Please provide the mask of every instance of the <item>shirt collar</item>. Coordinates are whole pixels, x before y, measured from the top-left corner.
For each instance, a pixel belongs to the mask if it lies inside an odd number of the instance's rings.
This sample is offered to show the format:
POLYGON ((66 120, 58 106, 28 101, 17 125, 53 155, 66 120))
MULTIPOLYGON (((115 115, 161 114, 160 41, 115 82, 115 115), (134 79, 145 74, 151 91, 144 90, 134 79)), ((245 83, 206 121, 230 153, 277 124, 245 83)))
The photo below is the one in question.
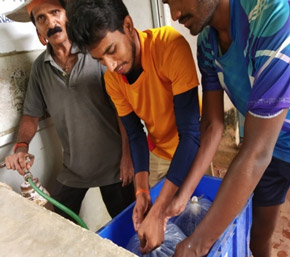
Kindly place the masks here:
MULTIPOLYGON (((52 46, 49 44, 48 43, 45 53, 44 62, 53 61, 54 61, 52 57, 52 53, 51 55, 52 50, 52 46)), ((77 45, 73 43, 72 46, 71 53, 73 54, 78 53, 82 52, 81 51, 77 45)))

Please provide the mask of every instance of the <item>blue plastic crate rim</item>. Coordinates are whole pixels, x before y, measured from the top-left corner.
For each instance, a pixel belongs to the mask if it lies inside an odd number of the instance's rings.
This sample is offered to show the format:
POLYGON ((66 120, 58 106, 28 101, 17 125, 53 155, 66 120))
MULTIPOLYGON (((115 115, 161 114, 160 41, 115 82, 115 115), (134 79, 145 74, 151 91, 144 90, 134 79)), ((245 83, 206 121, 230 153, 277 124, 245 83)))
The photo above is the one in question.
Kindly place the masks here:
MULTIPOLYGON (((250 230, 252 222, 252 197, 251 197, 241 212, 232 222, 212 247, 207 257, 248 257, 252 256, 249 248, 250 234, 250 230)), ((96 232, 102 237, 109 239, 119 246, 126 248, 128 242, 135 232, 132 220, 132 213, 135 203, 133 203, 119 214, 106 225, 96 232)), ((198 197, 202 195, 209 200, 214 201, 216 195, 222 180, 218 178, 205 175, 201 180, 193 194, 198 197)), ((164 183, 164 180, 163 180, 157 184, 150 190, 150 194, 154 203, 164 183)))

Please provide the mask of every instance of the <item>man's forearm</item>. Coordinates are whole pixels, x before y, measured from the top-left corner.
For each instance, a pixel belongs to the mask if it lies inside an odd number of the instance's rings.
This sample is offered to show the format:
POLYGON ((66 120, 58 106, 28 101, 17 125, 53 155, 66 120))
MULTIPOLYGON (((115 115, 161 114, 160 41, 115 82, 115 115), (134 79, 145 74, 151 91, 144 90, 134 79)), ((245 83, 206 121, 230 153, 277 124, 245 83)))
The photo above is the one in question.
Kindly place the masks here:
POLYGON ((161 216, 165 218, 166 216, 165 211, 168 206, 172 200, 178 189, 178 186, 177 186, 167 179, 165 179, 165 181, 159 194, 155 201, 155 202, 151 210, 152 213, 155 213, 155 215, 161 216))
POLYGON ((135 181, 136 193, 139 190, 148 190, 149 193, 149 172, 147 171, 141 171, 135 174, 135 181))
POLYGON ((222 123, 217 126, 211 125, 213 124, 209 124, 203 128, 201 134, 201 142, 195 159, 178 193, 180 197, 188 200, 192 194, 199 182, 202 177, 205 173, 208 168, 209 168, 210 164, 213 159, 218 147, 220 140, 222 136, 223 128, 222 123))
POLYGON ((224 118, 223 95, 223 91, 219 90, 217 91, 212 91, 204 92, 203 95, 201 126, 201 136, 200 145, 195 159, 186 178, 183 183, 178 193, 179 197, 186 201, 189 199, 199 182, 201 178, 204 174, 210 165, 210 163, 213 159, 219 144, 220 140, 222 136, 224 125, 224 118))
POLYGON ((20 122, 17 137, 17 142, 26 142, 28 145, 34 136, 37 130, 39 118, 25 115, 23 115, 20 122))
POLYGON ((179 138, 179 142, 176 149, 174 154, 166 177, 173 183, 179 187, 184 180, 195 158, 200 144, 200 113, 198 99, 198 92, 197 88, 194 88, 182 93, 174 96, 174 109, 176 125, 178 133, 179 138))
POLYGON ((251 171, 247 170, 248 165, 245 163, 246 159, 241 159, 233 161, 224 178, 217 195, 208 213, 203 219, 192 235, 195 239, 199 239, 200 244, 199 248, 208 250, 229 225, 242 209, 253 191, 260 178, 257 173, 254 172, 254 168, 251 168, 251 171))
POLYGON ((119 126, 119 127, 122 143, 122 151, 123 155, 126 154, 130 154, 129 142, 127 134, 123 124, 118 116, 117 117, 118 122, 119 126))
POLYGON ((239 152, 232 162, 224 178, 217 195, 210 209, 205 217, 192 235, 193 240, 199 238, 199 242, 202 244, 200 248, 211 246, 223 232, 226 228, 242 209, 262 176, 272 157, 273 150, 287 112, 289 110, 285 110, 283 113, 276 117, 271 119, 267 119, 257 118, 249 114, 246 116, 244 141, 239 152))
POLYGON ((120 118, 122 122, 127 133, 130 146, 130 150, 132 159, 133 161, 135 173, 142 171, 149 171, 149 152, 147 140, 146 135, 143 129, 143 126, 141 122, 139 117, 133 112, 131 112, 131 113, 125 116, 121 117, 120 118))

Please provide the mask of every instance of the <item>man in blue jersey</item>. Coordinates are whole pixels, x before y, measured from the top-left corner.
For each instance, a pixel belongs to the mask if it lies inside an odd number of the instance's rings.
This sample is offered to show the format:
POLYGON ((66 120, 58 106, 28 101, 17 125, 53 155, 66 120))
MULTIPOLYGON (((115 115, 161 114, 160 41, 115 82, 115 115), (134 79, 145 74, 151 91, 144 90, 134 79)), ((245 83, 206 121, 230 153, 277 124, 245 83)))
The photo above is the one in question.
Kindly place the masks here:
MULTIPOLYGON (((212 207, 202 222, 191 236, 178 245, 174 257, 187 256, 205 256, 213 244, 243 207, 253 192, 253 222, 251 232, 250 248, 255 257, 271 257, 271 239, 277 220, 281 204, 285 201, 285 197, 289 187, 290 177, 290 33, 289 0, 207 0, 163 0, 170 8, 173 20, 177 20, 190 30, 192 35, 198 35, 198 55, 199 67, 202 75, 203 97, 203 109, 202 126, 213 128, 202 132, 203 137, 215 138, 221 135, 214 132, 221 127, 223 119, 223 92, 225 91, 238 110, 245 116, 245 130, 243 143, 236 157, 232 162, 225 177, 212 207)), ((190 189, 190 173, 178 194, 184 197, 176 197, 168 209, 169 215, 177 215, 180 211, 180 206, 184 207, 191 194, 190 189)), ((208 145, 208 150, 217 146, 213 144, 208 145)))

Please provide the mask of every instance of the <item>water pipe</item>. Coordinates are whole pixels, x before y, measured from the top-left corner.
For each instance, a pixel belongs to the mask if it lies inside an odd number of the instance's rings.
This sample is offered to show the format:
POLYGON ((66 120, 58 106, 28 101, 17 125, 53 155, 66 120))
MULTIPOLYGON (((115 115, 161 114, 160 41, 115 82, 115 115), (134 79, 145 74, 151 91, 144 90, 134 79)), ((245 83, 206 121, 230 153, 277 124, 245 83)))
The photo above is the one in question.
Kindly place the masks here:
POLYGON ((35 191, 45 199, 63 211, 71 217, 82 227, 86 229, 88 229, 88 228, 84 221, 74 212, 56 200, 49 196, 37 187, 35 183, 33 182, 32 178, 28 178, 27 180, 35 191))
MULTIPOLYGON (((88 228, 84 221, 74 212, 67 207, 62 204, 42 191, 42 190, 38 188, 36 184, 33 182, 33 178, 32 173, 28 170, 25 171, 24 179, 29 182, 29 183, 34 190, 45 199, 63 211, 71 217, 82 227, 86 229, 88 229, 88 228)), ((1 162, 0 164, 0 168, 6 167, 5 166, 5 162, 1 162)))

